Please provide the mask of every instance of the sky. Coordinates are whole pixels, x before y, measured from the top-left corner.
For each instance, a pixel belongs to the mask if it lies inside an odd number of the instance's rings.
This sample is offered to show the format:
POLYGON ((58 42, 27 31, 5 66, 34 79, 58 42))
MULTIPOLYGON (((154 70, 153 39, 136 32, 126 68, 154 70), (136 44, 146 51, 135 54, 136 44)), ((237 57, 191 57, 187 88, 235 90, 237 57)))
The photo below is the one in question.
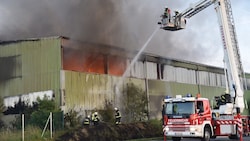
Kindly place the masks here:
MULTIPOLYGON (((65 36, 75 40, 79 40, 85 42, 90 42, 107 45, 139 51, 154 31, 159 28, 158 22, 165 6, 168 6, 172 11, 176 10, 181 11, 189 7, 193 3, 200 1, 198 0, 107 0, 25 0, 0 0, 0 40, 14 40, 30 38, 36 38, 52 36, 65 36)), ((158 30, 144 51, 145 52, 162 56, 167 58, 184 60, 199 63, 220 67, 223 67, 223 54, 222 45, 216 13, 213 5, 187 20, 187 29, 174 32, 162 30, 158 30)), ((250 61, 247 54, 250 53, 250 42, 249 38, 250 34, 250 21, 249 17, 250 13, 250 0, 231 0, 234 19, 236 27, 237 38, 239 43, 240 52, 244 70, 250 74, 250 61)))

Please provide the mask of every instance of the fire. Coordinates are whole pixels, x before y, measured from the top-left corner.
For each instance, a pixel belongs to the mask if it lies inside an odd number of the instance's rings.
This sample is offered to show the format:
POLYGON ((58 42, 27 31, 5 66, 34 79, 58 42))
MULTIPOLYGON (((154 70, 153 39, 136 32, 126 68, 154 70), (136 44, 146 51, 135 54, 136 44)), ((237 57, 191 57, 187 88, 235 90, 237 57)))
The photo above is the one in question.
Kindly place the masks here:
POLYGON ((103 54, 100 52, 94 52, 83 50, 73 50, 65 49, 63 55, 63 69, 65 70, 69 70, 81 72, 87 72, 103 74, 107 74, 119 76, 122 76, 125 71, 126 67, 126 59, 121 57, 112 55, 112 56, 107 54, 103 54))
POLYGON ((109 69, 108 73, 112 75, 122 76, 126 69, 127 64, 126 63, 126 59, 117 57, 118 56, 109 56, 108 59, 108 71, 109 69))

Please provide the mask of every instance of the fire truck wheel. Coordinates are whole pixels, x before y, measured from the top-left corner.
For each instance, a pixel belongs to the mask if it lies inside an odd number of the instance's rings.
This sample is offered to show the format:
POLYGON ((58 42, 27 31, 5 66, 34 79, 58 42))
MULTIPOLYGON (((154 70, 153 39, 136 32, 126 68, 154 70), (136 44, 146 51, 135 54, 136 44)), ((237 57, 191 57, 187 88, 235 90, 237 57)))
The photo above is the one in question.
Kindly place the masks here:
POLYGON ((172 137, 172 140, 175 141, 180 141, 181 139, 181 137, 172 137))
POLYGON ((211 136, 211 132, 209 128, 205 128, 204 131, 204 135, 202 139, 200 140, 203 141, 210 141, 211 136))

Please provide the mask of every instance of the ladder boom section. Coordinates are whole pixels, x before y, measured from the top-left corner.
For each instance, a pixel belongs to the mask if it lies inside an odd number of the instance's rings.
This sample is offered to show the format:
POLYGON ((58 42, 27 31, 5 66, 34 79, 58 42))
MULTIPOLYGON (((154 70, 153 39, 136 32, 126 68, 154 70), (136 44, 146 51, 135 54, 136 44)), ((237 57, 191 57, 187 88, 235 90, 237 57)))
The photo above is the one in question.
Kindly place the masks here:
POLYGON ((181 16, 185 18, 189 18, 203 10, 208 7, 212 4, 213 4, 215 0, 202 0, 200 1, 195 4, 191 4, 191 6, 187 9, 180 13, 181 16))
POLYGON ((244 73, 240 56, 237 38, 235 30, 235 26, 232 12, 230 0, 217 0, 215 4, 215 9, 217 13, 218 17, 223 46, 224 52, 224 59, 226 72, 225 76, 227 77, 228 81, 228 89, 229 93, 233 99, 234 101, 235 107, 239 107, 241 109, 241 113, 244 109, 244 101, 243 94, 244 96, 243 83, 244 73))

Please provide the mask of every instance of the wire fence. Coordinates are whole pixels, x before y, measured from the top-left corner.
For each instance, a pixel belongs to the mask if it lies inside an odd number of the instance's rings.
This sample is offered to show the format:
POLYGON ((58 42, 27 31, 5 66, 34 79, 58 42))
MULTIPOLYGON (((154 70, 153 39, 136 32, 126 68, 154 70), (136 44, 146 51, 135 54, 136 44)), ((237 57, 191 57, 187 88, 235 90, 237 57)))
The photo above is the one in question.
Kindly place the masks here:
POLYGON ((33 114, 24 114, 6 115, 2 116, 2 120, 4 121, 4 126, 1 126, 0 135, 0 140, 2 141, 15 140, 20 140, 24 141, 29 140, 27 141, 35 140, 52 139, 56 132, 60 132, 60 131, 64 130, 64 115, 62 111, 55 112, 51 112, 47 111, 49 112, 40 112, 36 115, 32 113, 33 114))

